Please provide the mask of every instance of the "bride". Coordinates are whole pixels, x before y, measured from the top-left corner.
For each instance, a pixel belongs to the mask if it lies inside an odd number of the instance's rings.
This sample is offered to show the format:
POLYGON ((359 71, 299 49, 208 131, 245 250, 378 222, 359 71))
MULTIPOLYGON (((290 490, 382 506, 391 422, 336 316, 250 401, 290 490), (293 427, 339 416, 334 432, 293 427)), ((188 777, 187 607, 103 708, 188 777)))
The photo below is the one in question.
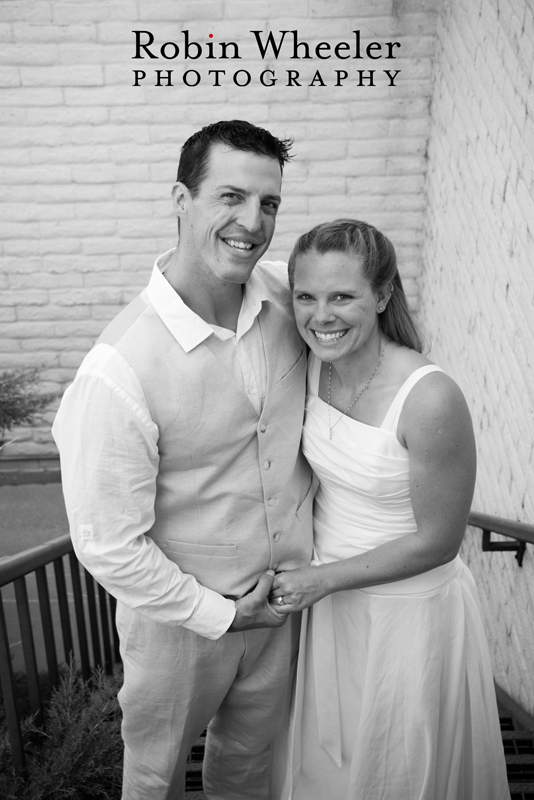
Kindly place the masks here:
POLYGON ((276 574, 271 600, 280 614, 305 610, 288 748, 277 766, 275 797, 298 800, 505 800, 509 797, 489 655, 472 576, 458 555, 472 499, 476 468, 475 444, 470 416, 463 395, 454 381, 422 355, 421 340, 407 308, 392 243, 372 226, 356 220, 339 220, 316 227, 298 240, 288 263, 298 331, 311 349, 303 449, 319 481, 314 514, 315 559, 311 567, 276 574))

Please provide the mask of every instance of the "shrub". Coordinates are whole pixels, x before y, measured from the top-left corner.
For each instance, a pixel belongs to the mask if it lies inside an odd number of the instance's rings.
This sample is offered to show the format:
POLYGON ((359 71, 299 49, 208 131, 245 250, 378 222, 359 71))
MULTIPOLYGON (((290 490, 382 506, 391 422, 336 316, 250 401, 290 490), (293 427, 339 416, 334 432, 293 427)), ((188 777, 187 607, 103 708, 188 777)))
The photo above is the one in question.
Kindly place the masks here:
POLYGON ((85 800, 92 797, 101 800, 119 800, 121 793, 122 763, 122 743, 120 731, 120 711, 116 696, 120 683, 119 679, 105 676, 101 670, 94 671, 92 681, 84 682, 72 662, 64 674, 58 688, 53 691, 46 713, 46 729, 38 728, 31 717, 25 719, 22 724, 28 771, 26 781, 11 765, 9 741, 5 724, 0 729, 0 797, 4 800, 85 800))
POLYGON ((10 370, 0 373, 0 435, 15 425, 32 422, 35 416, 47 406, 56 395, 50 394, 43 394, 38 391, 37 387, 42 370, 38 367, 10 370))

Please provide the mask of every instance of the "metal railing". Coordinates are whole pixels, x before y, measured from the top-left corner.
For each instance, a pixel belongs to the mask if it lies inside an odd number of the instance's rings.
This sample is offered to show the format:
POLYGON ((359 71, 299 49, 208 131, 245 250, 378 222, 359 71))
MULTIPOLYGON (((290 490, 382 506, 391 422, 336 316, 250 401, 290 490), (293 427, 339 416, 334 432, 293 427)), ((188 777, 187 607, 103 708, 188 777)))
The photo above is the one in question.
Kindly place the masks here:
MULTIPOLYGON (((20 721, 17 682, 12 662, 14 631, 17 626, 20 638, 14 643, 21 646, 28 689, 29 704, 38 721, 44 720, 39 678, 38 659, 34 630, 37 615, 40 620, 46 669, 50 686, 57 686, 60 679, 60 659, 57 639, 62 638, 62 650, 66 664, 74 654, 85 680, 89 679, 94 667, 102 667, 107 674, 113 674, 114 665, 120 662, 119 643, 114 621, 116 602, 79 563, 73 551, 70 537, 66 535, 15 556, 0 560, 0 681, 14 765, 24 770, 25 760, 20 721), (4 595, 12 584, 16 614, 11 614, 10 625, 6 619, 5 604, 10 601, 4 595), (33 573, 35 581, 31 597, 28 580, 33 573), (49 591, 49 577, 54 579, 54 592, 49 591), (72 636, 74 622, 76 637, 72 636)), ((469 516, 468 525, 481 529, 483 534, 483 550, 514 550, 520 566, 526 543, 534 543, 534 526, 474 511, 469 516), (515 543, 491 541, 491 532, 515 539, 515 543)), ((501 700, 512 700, 501 691, 501 700)))
POLYGON ((114 664, 120 662, 119 643, 114 621, 116 602, 91 576, 79 563, 73 551, 70 537, 66 535, 17 555, 0 560, 0 681, 14 767, 25 770, 25 759, 20 720, 18 682, 12 661, 18 647, 21 647, 31 713, 36 715, 37 723, 44 721, 43 702, 39 677, 39 663, 45 661, 49 687, 58 686, 60 679, 61 652, 67 665, 74 656, 85 681, 89 679, 94 668, 101 667, 108 674, 113 674, 114 664), (41 648, 36 646, 36 634, 42 642, 41 648))
POLYGON ((490 551, 510 551, 515 552, 515 556, 521 568, 527 543, 534 544, 534 525, 515 521, 475 511, 471 511, 468 520, 468 525, 482 529, 482 550, 486 552, 490 551), (491 541, 491 533, 501 534, 516 541, 513 542, 491 541))

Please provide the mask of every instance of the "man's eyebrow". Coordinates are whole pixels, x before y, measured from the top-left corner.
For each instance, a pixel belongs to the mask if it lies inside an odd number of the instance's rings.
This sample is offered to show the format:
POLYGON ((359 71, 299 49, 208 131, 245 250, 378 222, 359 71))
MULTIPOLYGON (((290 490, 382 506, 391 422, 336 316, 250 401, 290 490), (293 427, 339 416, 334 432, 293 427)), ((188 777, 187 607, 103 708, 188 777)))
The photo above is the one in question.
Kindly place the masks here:
MULTIPOLYGON (((243 188, 236 186, 228 184, 218 185, 217 190, 228 190, 245 195, 251 194, 243 188)), ((268 194, 266 195, 262 195, 262 200, 275 200, 281 204, 281 196, 277 194, 268 194)))

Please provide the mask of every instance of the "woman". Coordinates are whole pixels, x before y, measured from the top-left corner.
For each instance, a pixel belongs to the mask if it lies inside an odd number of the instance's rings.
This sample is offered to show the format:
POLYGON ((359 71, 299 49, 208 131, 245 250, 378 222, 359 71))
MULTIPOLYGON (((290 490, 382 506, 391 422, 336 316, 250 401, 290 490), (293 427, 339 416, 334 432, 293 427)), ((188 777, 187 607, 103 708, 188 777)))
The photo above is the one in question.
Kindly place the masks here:
POLYGON ((296 800, 503 800, 509 798, 490 662, 472 577, 457 555, 471 504, 476 472, 475 444, 469 412, 458 386, 421 354, 421 340, 410 317, 391 242, 371 225, 348 219, 318 226, 298 240, 288 266, 299 332, 310 348, 307 412, 303 436, 304 451, 319 480, 314 513, 315 559, 312 566, 276 575, 272 598, 279 614, 311 609, 304 621, 289 746, 289 760, 282 797, 296 800))

